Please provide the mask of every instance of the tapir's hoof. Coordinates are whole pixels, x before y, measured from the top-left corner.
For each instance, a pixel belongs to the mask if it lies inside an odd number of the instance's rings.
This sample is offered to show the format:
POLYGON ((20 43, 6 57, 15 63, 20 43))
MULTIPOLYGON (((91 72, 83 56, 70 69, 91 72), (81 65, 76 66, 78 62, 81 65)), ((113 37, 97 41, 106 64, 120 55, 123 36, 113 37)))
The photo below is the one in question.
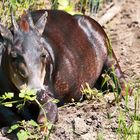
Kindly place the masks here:
POLYGON ((58 119, 58 109, 56 104, 51 101, 48 102, 43 105, 43 108, 46 114, 46 117, 43 111, 41 110, 37 120, 38 122, 38 123, 42 125, 41 130, 41 132, 45 133, 46 131, 47 133, 48 127, 47 125, 51 125, 55 123, 58 119))
POLYGON ((55 123, 57 121, 58 117, 58 109, 56 103, 53 102, 53 99, 51 95, 50 94, 49 90, 45 89, 47 90, 44 90, 38 91, 37 96, 38 101, 39 101, 42 106, 43 109, 40 109, 40 112, 38 118, 38 122, 41 124, 46 120, 43 110, 45 111, 48 122, 49 120, 51 123, 55 123))

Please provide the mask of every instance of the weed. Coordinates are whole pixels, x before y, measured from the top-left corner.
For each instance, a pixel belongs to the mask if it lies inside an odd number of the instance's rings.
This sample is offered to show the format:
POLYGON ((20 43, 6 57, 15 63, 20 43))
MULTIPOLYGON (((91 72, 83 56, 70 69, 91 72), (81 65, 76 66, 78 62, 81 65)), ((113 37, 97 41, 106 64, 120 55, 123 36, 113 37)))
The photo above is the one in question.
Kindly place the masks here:
POLYGON ((139 107, 140 103, 139 105, 140 99, 140 89, 139 89, 135 92, 134 99, 134 110, 132 111, 130 111, 129 106, 128 97, 125 98, 126 107, 128 112, 124 111, 120 108, 120 114, 118 120, 119 120, 118 123, 118 132, 117 130, 119 137, 120 138, 126 140, 139 140, 140 138, 140 112, 139 107), (128 124, 128 119, 130 119, 130 121, 128 124))
POLYGON ((10 127, 9 131, 7 132, 9 133, 13 132, 13 131, 18 129, 17 136, 19 140, 34 139, 38 140, 39 139, 48 139, 51 130, 53 126, 52 123, 51 123, 47 120, 46 113, 42 106, 39 102, 36 97, 36 92, 34 90, 24 89, 25 90, 21 90, 21 92, 19 94, 19 100, 13 100, 14 98, 14 93, 6 93, 0 97, 0 104, 5 106, 7 107, 11 107, 15 104, 16 104, 16 108, 21 109, 23 108, 27 101, 28 102, 33 102, 33 101, 37 103, 41 110, 42 110, 45 117, 45 121, 44 124, 38 124, 34 121, 33 120, 27 121, 23 120, 18 122, 10 127), (8 98, 8 102, 7 100, 8 98))
POLYGON ((81 91, 83 95, 84 96, 88 99, 90 100, 91 99, 97 98, 102 96, 104 94, 95 88, 92 89, 87 82, 86 84, 85 82, 85 88, 82 84, 81 89, 81 91))
POLYGON ((31 11, 41 9, 56 9, 63 10, 71 14, 77 14, 88 13, 92 13, 97 12, 99 8, 100 0, 65 0, 46 0, 48 1, 42 0, 38 0, 40 1, 34 0, 2 0, 4 1, 0 1, 0 19, 3 24, 8 26, 8 28, 11 24, 11 8, 16 14, 16 18, 17 18, 22 15, 24 10, 30 9, 31 11), (84 11, 86 12, 83 12, 84 11))
POLYGON ((17 18, 23 14, 23 10, 24 11, 28 9, 32 10, 30 11, 40 9, 46 9, 47 7, 47 3, 43 0, 38 1, 36 0, 2 0, 4 1, 0 1, 0 20, 3 25, 7 25, 9 27, 11 24, 11 10, 12 10, 17 14, 15 15, 16 17, 17 18))

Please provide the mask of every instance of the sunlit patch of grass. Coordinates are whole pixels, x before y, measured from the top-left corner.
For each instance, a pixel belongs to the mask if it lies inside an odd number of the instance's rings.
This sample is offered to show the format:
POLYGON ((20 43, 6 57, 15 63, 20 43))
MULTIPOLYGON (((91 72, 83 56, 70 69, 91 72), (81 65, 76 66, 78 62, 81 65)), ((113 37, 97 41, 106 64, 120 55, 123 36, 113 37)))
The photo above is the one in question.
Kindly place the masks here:
MULTIPOLYGON (((101 76, 101 83, 100 88, 102 89, 98 90, 95 88, 91 88, 88 83, 85 83, 84 87, 82 84, 81 89, 81 91, 84 96, 88 99, 98 98, 100 95, 100 97, 104 95, 105 93, 109 93, 110 92, 114 93, 115 99, 115 101, 119 101, 120 94, 121 90, 121 86, 118 78, 115 72, 115 71, 114 67, 111 68, 105 71, 104 72, 101 76)), ((128 91, 126 88, 127 96, 125 97, 128 97, 128 91)), ((126 87, 128 87, 127 85, 126 87)))
POLYGON ((51 0, 51 9, 58 9, 66 11, 69 13, 74 14, 81 13, 85 14, 86 13, 90 13, 94 14, 98 12, 97 11, 99 10, 99 8, 101 1, 99 0, 51 0))
POLYGON ((118 130, 117 132, 120 139, 133 140, 139 140, 140 138, 140 89, 137 89, 134 93, 134 110, 130 110, 128 97, 126 98, 125 99, 126 106, 127 110, 122 110, 120 107, 120 114, 118 120, 118 130), (128 121, 129 118, 129 123, 128 121))
POLYGON ((25 11, 30 9, 30 11, 42 9, 56 9, 63 10, 73 15, 74 14, 88 14, 88 15, 92 14, 92 15, 97 13, 99 9, 102 5, 102 1, 98 0, 38 0, 40 1, 36 0, 3 0, 1 1, 0 2, 0 20, 2 24, 9 27, 11 24, 11 8, 13 11, 17 11, 15 13, 16 18, 18 19, 23 13, 25 11))
POLYGON ((11 24, 11 13, 12 9, 13 11, 17 11, 15 13, 16 18, 19 18, 23 13, 25 11, 29 9, 32 11, 33 10, 44 9, 48 8, 47 2, 46 2, 43 0, 38 0, 40 1, 34 0, 18 0, 20 1, 14 0, 2 0, 4 1, 0 1, 0 20, 2 24, 6 26, 7 24, 8 28, 11 24))
POLYGON ((14 130, 19 129, 18 133, 17 131, 17 136, 19 140, 35 139, 36 140, 41 139, 45 139, 45 136, 40 132, 41 130, 41 126, 38 124, 33 120, 27 121, 24 120, 20 121, 16 124, 12 125, 8 131, 8 133, 12 133, 14 130))

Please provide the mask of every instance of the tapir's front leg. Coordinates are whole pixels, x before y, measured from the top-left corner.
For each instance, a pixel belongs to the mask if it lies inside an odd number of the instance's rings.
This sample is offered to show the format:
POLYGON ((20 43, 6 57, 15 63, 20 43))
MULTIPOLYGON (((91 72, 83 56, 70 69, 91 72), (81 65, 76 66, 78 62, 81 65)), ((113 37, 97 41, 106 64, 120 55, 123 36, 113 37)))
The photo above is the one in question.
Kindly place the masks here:
POLYGON ((39 92, 38 91, 37 98, 38 100, 42 106, 43 110, 41 109, 40 110, 39 115, 37 120, 40 124, 44 124, 44 123, 46 119, 52 123, 55 123, 57 121, 58 117, 58 109, 56 103, 55 103, 52 101, 53 99, 50 94, 49 92, 51 92, 46 90, 45 91, 43 90, 39 92), (43 111, 44 110, 46 114, 47 119, 46 117, 45 119, 45 115, 43 111))
POLYGON ((48 118, 45 118, 45 117, 43 110, 40 110, 40 112, 38 117, 38 121, 41 125, 42 124, 46 121, 44 120, 47 119, 49 121, 52 123, 55 123, 57 120, 58 116, 58 112, 57 105, 51 101, 48 100, 48 102, 44 103, 42 106, 44 110, 46 113, 46 117, 48 118))

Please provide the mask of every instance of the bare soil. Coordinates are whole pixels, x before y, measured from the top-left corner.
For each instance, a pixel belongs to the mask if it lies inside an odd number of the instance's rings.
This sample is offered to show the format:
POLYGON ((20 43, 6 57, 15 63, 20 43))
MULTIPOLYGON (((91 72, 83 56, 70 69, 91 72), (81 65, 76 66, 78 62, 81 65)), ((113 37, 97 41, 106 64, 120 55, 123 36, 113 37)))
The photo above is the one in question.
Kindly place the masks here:
MULTIPOLYGON (((59 108, 59 119, 54 128, 50 136, 50 140, 94 140, 103 138, 105 140, 116 140, 120 139, 116 132, 118 127, 119 107, 123 109, 125 108, 125 101, 123 100, 121 101, 119 106, 116 104, 112 104, 111 102, 114 98, 114 93, 108 93, 104 97, 96 99, 91 100, 87 100, 81 103, 73 103, 63 106, 59 108)), ((112 46, 119 61, 122 69, 123 70, 127 80, 135 84, 133 85, 136 86, 139 81, 140 73, 140 0, 126 0, 126 2, 123 6, 123 10, 119 13, 104 27, 112 43, 112 46)), ((133 96, 129 98, 130 102, 129 106, 131 111, 134 112, 134 98, 133 96)), ((127 118, 128 125, 131 119, 127 118)))

